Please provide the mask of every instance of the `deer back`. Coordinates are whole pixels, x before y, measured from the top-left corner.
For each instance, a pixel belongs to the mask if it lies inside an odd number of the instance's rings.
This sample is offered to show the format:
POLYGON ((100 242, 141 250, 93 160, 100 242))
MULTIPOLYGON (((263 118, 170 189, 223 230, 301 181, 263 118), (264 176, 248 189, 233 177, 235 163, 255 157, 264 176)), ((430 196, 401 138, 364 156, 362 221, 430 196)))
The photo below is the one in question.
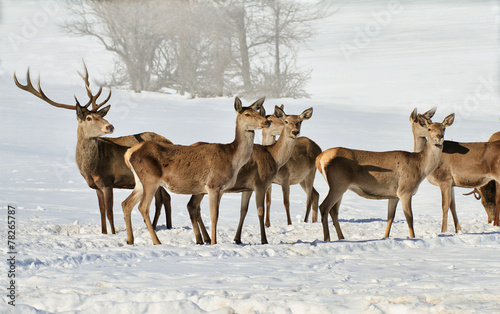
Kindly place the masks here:
POLYGON ((306 137, 299 137, 296 142, 294 149, 290 158, 286 165, 279 170, 280 174, 283 171, 288 171, 289 175, 290 184, 297 184, 301 182, 310 171, 316 171, 315 162, 316 158, 320 155, 322 151, 320 147, 315 142, 310 139, 306 137))
POLYGON ((490 172, 490 165, 495 162, 497 154, 500 153, 500 143, 496 144, 496 142, 488 143, 484 142, 468 143, 461 143, 450 141, 445 141, 443 147, 443 152, 441 156, 441 160, 437 168, 429 177, 429 181, 433 184, 439 185, 439 182, 452 181, 454 185, 462 187, 475 187, 483 185, 487 183, 489 179, 493 179, 488 175, 490 172))
POLYGON ((196 146, 168 145, 163 146, 152 142, 147 141, 131 148, 129 160, 137 173, 141 172, 162 181, 168 189, 177 194, 203 194, 208 192, 206 188, 220 185, 225 186, 225 182, 229 181, 234 174, 237 169, 233 169, 233 165, 229 162, 234 154, 233 144, 202 143, 196 146), (141 159, 143 162, 136 162, 141 159))

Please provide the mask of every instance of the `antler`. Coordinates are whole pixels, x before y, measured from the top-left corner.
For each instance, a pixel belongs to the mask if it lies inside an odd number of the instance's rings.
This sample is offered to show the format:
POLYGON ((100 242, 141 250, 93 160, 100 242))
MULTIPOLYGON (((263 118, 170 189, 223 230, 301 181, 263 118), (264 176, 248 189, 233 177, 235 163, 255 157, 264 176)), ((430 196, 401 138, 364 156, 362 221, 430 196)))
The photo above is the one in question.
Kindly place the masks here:
POLYGON ((462 194, 466 196, 473 194, 474 194, 474 197, 478 200, 482 199, 481 198, 481 196, 478 190, 476 189, 478 188, 474 188, 471 192, 462 194))
MULTIPOLYGON (((15 83, 19 88, 29 92, 39 98, 56 107, 74 110, 76 110, 76 105, 69 105, 55 102, 47 97, 43 91, 40 84, 40 78, 38 78, 38 90, 33 86, 31 81, 29 67, 27 73, 27 84, 25 85, 20 84, 14 72, 14 79, 15 83)), ((92 112, 96 112, 97 110, 108 102, 111 96, 111 88, 108 96, 101 104, 97 104, 97 100, 100 96, 102 92, 102 85, 96 95, 92 95, 89 85, 89 77, 85 62, 83 62, 85 71, 85 76, 77 71, 84 81, 87 92, 87 94, 90 99, 87 104, 82 107, 88 108, 92 103, 92 112)), ((75 95, 75 99, 78 106, 80 105, 75 95)))
MULTIPOLYGON (((102 103, 98 104, 96 102, 97 100, 100 96, 102 92, 102 86, 100 86, 99 90, 96 95, 92 95, 92 93, 90 87, 89 76, 85 62, 83 61, 84 68, 85 72, 85 76, 83 75, 78 71, 77 72, 84 81, 87 92, 87 94, 90 99, 88 103, 83 107, 88 108, 91 103, 92 105, 92 110, 90 110, 94 112, 96 111, 101 107, 108 102, 111 96, 111 88, 108 96, 102 103)), ((75 100, 78 102, 75 95, 75 100)))
POLYGON ((14 79, 15 83, 19 88, 29 92, 39 98, 56 107, 74 110, 76 110, 76 106, 58 103, 54 101, 53 101, 46 96, 43 91, 40 84, 40 76, 38 79, 38 90, 34 88, 31 81, 29 69, 28 67, 27 74, 27 84, 25 85, 20 84, 14 72, 14 79))

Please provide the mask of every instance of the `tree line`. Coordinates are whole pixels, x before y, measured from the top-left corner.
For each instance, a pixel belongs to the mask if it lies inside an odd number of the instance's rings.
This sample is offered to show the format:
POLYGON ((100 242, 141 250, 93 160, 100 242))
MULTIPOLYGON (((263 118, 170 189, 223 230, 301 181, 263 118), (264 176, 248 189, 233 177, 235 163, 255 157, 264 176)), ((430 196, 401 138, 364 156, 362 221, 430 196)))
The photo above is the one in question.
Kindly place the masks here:
POLYGON ((259 94, 275 98, 284 97, 308 97, 305 87, 312 70, 297 66, 298 52, 314 34, 314 21, 326 17, 330 6, 327 1, 263 0, 257 1, 235 0, 120 0, 83 0, 70 2, 71 17, 63 27, 73 35, 94 37, 108 50, 116 54, 115 68, 105 84, 119 86, 127 86, 135 91, 158 91, 164 88, 172 89, 183 95, 187 93, 193 97, 205 97, 243 95, 250 97, 259 94))

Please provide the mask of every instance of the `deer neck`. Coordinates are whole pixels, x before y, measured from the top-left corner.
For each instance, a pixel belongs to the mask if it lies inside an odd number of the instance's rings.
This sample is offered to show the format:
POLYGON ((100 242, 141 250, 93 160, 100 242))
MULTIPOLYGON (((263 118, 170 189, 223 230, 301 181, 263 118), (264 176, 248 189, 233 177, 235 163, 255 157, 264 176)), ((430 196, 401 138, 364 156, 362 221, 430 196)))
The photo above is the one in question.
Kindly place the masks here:
POLYGON ((424 150, 427 141, 425 137, 414 137, 414 152, 420 152, 424 150))
POLYGON ((438 165, 440 161, 443 146, 438 146, 427 141, 424 148, 419 154, 421 154, 422 158, 421 170, 425 176, 431 174, 435 170, 438 165))
POLYGON ((266 146, 274 144, 276 141, 276 136, 271 135, 270 133, 265 130, 263 130, 262 133, 262 145, 266 146))
POLYGON ((290 158, 294 148, 297 138, 293 138, 285 134, 285 130, 283 130, 278 140, 273 144, 267 147, 276 162, 278 169, 282 167, 290 158))
POLYGON ((253 130, 251 131, 245 130, 241 128, 237 124, 236 131, 235 140, 231 144, 234 150, 232 161, 233 169, 239 170, 242 166, 246 164, 252 155, 254 138, 255 134, 253 130))
POLYGON ((77 143, 75 156, 75 160, 79 169, 82 174, 87 180, 87 176, 95 170, 98 164, 99 154, 99 146, 98 137, 87 137, 82 127, 79 127, 77 133, 77 143))

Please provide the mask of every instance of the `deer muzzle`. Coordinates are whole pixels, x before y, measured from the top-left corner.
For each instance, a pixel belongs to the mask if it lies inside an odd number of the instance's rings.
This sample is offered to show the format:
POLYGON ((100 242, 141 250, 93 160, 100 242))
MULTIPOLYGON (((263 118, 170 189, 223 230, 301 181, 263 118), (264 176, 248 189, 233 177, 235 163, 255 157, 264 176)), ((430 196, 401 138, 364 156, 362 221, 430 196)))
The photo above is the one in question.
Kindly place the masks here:
POLYGON ((110 124, 106 126, 106 133, 110 134, 114 132, 114 126, 110 124))

